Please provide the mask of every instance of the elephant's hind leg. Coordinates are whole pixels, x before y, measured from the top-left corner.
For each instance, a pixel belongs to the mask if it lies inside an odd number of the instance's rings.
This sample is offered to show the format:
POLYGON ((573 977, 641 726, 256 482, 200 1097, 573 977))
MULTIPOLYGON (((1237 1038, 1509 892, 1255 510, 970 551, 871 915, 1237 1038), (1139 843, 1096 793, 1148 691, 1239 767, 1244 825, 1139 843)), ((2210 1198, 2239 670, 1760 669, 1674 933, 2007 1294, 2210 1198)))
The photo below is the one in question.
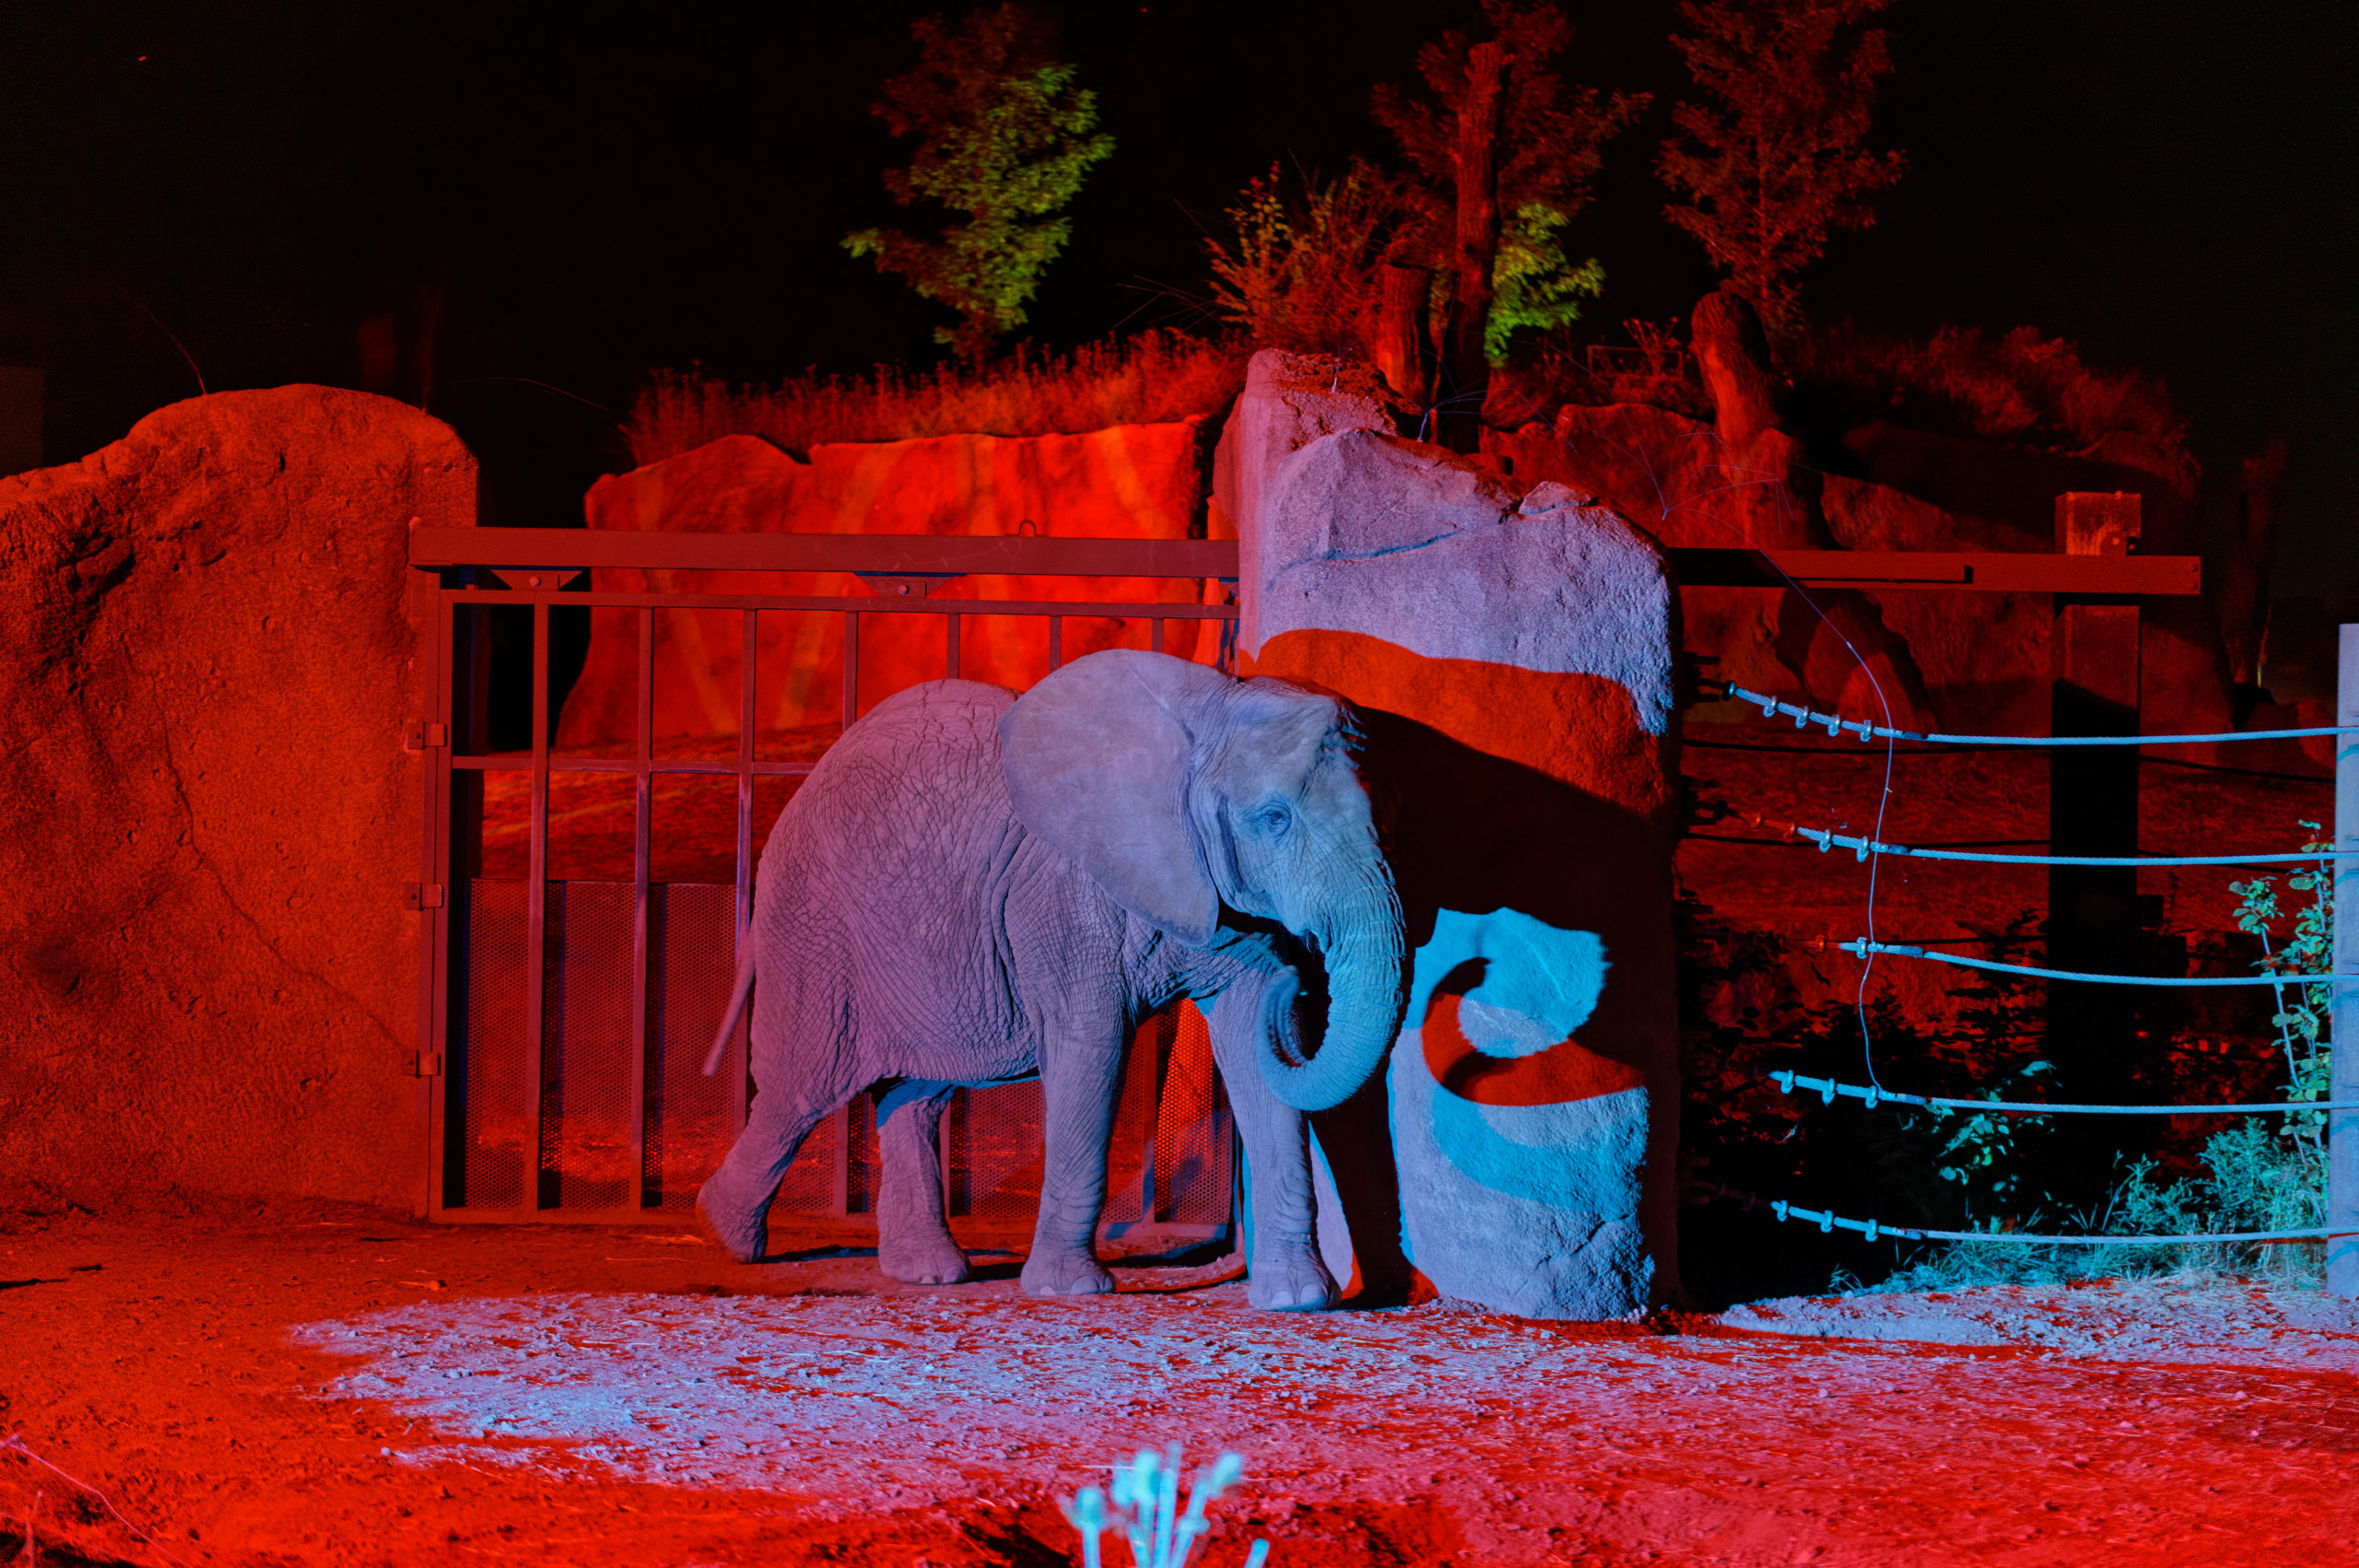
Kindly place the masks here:
POLYGON ((939 1140, 940 1120, 953 1092, 953 1086, 906 1079, 885 1090, 877 1107, 881 1167, 878 1199, 879 1261, 882 1271, 895 1280, 914 1284, 953 1284, 969 1278, 968 1259, 948 1233, 945 1210, 939 1140))
POLYGON ((719 1168, 698 1191, 696 1210, 704 1227, 735 1262, 754 1263, 768 1251, 768 1211, 784 1175, 804 1139, 832 1106, 816 1107, 781 1091, 757 1094, 749 1108, 747 1123, 719 1168))

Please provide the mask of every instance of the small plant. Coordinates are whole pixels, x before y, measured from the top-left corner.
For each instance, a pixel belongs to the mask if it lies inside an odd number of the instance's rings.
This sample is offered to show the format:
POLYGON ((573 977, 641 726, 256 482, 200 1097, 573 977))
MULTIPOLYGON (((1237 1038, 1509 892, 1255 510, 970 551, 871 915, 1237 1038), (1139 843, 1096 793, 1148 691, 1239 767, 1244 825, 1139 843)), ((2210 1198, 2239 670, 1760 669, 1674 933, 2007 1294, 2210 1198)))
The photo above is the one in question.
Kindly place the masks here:
POLYGON ((1379 267, 1402 258, 1405 228, 1415 217, 1414 206, 1400 184, 1363 159, 1354 158, 1342 175, 1324 181, 1306 174, 1297 193, 1289 194, 1279 164, 1251 181, 1226 215, 1233 230, 1233 240, 1206 240, 1213 305, 1223 319, 1240 328, 1253 345, 1310 352, 1363 353, 1378 300, 1379 267))
MULTIPOLYGON (((1203 1510, 1243 1475, 1243 1460, 1230 1451, 1194 1475, 1184 1514, 1177 1508, 1182 1450, 1174 1443, 1163 1457, 1142 1449, 1127 1466, 1118 1462, 1113 1470, 1110 1511, 1106 1494, 1091 1486, 1062 1504, 1066 1516, 1082 1537, 1084 1568, 1101 1568, 1100 1536, 1109 1528, 1122 1534, 1130 1548, 1133 1568, 1187 1568, 1199 1539, 1211 1529, 1203 1510)), ((1267 1540, 1256 1540, 1245 1560, 1245 1568, 1261 1568, 1270 1552, 1267 1540)))
MULTIPOLYGON (((2047 1126, 2048 1117, 2021 1113, 1963 1113, 1934 1106, 1930 1113, 1938 1124, 1955 1117, 1963 1118, 1939 1151, 1939 1177, 1969 1191, 1969 1228, 2002 1229, 2014 1227, 1999 1217, 2015 1213, 2025 1193, 2020 1162, 2015 1157, 2019 1132, 2047 1126), (1981 1226, 1971 1223, 1975 1196, 1980 1196, 1989 1211, 1981 1226)), ((2032 1085, 2042 1075, 2054 1070, 2046 1060, 2035 1060, 2019 1069, 2013 1076, 2021 1085, 2032 1085)), ((2009 1093, 1995 1089, 1984 1097, 1994 1100, 2025 1098, 2023 1088, 2009 1093)))

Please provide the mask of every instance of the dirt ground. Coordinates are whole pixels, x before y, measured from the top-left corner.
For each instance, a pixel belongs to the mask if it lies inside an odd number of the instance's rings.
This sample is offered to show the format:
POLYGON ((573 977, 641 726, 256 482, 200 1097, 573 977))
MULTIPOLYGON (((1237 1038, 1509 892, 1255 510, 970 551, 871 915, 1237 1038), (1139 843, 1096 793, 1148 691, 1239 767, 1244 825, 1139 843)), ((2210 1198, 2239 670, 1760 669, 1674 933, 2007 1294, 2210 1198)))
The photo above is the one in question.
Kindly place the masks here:
POLYGON ((1206 1562, 1231 1568, 1264 1536, 1277 1568, 1365 1564, 2322 1564, 2347 1560, 2359 1506, 2332 1475, 2359 1447, 2359 1310, 2316 1293, 2188 1281, 1761 1304, 1724 1315, 1605 1325, 1536 1324, 1443 1303, 1298 1317, 1256 1313, 1223 1270, 1118 1269, 1119 1296, 1042 1303, 1017 1294, 1012 1254, 983 1258, 985 1278, 951 1290, 895 1287, 839 1235, 799 1237, 820 1255, 741 1269, 675 1230, 436 1227, 346 1209, 194 1217, 15 1216, 0 1231, 0 1425, 23 1449, 0 1456, 0 1561, 18 1562, 29 1523, 43 1563, 352 1565, 482 1562, 662 1565, 851 1563, 940 1568, 1076 1562, 1057 1503, 1138 1445, 1184 1444, 1191 1467, 1228 1446, 1245 1457, 1246 1481, 1217 1506, 1206 1562))

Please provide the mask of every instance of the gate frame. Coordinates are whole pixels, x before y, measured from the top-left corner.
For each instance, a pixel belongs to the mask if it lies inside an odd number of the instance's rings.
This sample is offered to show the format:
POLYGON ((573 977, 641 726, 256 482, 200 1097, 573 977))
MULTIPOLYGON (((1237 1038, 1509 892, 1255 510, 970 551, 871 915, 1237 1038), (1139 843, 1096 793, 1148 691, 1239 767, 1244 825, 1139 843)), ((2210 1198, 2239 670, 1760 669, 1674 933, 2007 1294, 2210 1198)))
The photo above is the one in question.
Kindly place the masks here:
MULTIPOLYGON (((839 724, 860 714, 859 626, 863 614, 931 614, 945 617, 947 678, 958 677, 961 623, 969 615, 1046 618, 1050 671, 1062 666, 1065 618, 1148 620, 1150 649, 1162 651, 1168 621, 1211 621, 1223 626, 1221 668, 1234 662, 1234 603, 929 600, 932 588, 964 574, 1194 579, 1234 584, 1237 556, 1234 542, 861 535, 713 534, 529 529, 416 529, 411 533, 410 566, 436 575, 424 589, 422 664, 432 708, 405 739, 426 763, 419 882, 405 890, 405 903, 420 913, 417 1074, 423 1082, 428 1168, 425 1219, 440 1223, 684 1224, 684 1214, 635 1202, 601 1211, 541 1206, 542 1055, 546 1039, 548 790, 555 773, 613 773, 635 778, 631 1010, 631 1189, 644 1192, 652 792, 656 774, 735 777, 737 784, 734 932, 741 943, 751 920, 754 778, 808 776, 815 763, 761 761, 755 756, 759 614, 766 611, 842 615, 844 663, 839 724), (459 780, 493 772, 530 772, 523 1078, 526 1082, 526 1201, 518 1208, 446 1207, 450 1172, 450 1065, 453 907, 473 872, 454 865, 454 843, 466 825, 459 780), (742 617, 738 755, 734 763, 653 757, 653 625, 656 610, 738 611, 742 617), (629 758, 552 756, 550 744, 549 613, 554 608, 635 610, 638 633, 633 751, 629 758), (569 591, 574 578, 593 568, 861 574, 878 596, 569 591), (533 747, 528 755, 494 757, 482 736, 488 671, 488 610, 530 608, 533 747)), ((867 1228, 869 1217, 846 1213, 850 1107, 837 1111, 837 1214, 798 1217, 867 1228)), ((731 1094, 733 1132, 745 1124, 749 1087, 743 1053, 748 1022, 736 1024, 731 1094)), ((1141 1228, 1183 1239, 1209 1239, 1223 1227, 1155 1221, 1151 1193, 1141 1228)))

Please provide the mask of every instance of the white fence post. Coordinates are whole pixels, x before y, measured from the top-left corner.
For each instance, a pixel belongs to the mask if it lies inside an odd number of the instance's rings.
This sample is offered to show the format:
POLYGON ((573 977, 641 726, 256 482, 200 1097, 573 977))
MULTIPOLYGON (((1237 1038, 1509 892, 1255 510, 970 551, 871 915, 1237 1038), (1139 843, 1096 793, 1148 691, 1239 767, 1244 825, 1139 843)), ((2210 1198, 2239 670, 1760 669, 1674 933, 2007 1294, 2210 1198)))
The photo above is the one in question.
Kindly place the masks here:
MULTIPOLYGON (((2359 1099, 2359 861, 2338 857, 2333 863, 2333 974, 2331 1098, 2339 1103, 2359 1099)), ((2359 1231, 2359 1111, 2330 1111, 2328 1226, 2345 1233, 2359 1231)), ((2340 733, 2334 737, 2335 776, 2334 848, 2347 854, 2359 850, 2359 736, 2340 733)), ((2359 624, 2341 626, 2335 725, 2359 725, 2359 624)), ((2327 1246, 2327 1287, 2332 1294, 2359 1297, 2359 1235, 2330 1235, 2327 1246)))

